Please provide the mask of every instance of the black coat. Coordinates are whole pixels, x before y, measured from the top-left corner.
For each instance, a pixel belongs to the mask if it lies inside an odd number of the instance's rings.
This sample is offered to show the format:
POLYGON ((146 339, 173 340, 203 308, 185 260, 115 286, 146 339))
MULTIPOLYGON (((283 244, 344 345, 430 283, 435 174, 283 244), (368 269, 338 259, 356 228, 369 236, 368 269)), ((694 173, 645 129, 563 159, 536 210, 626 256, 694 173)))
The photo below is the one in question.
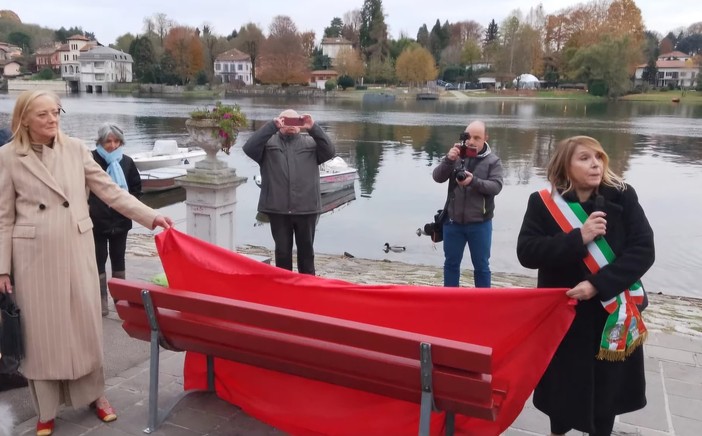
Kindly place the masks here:
MULTIPOLYGON (((576 316, 537 387, 534 394, 534 406, 562 424, 584 432, 593 432, 594 415, 612 416, 640 409, 646 405, 643 347, 639 347, 623 362, 602 361, 595 359, 607 314, 601 304, 601 300, 608 300, 630 286, 644 274, 654 262, 655 254, 653 232, 639 203, 635 190, 629 186, 623 191, 601 185, 599 191, 606 199, 605 208, 607 224, 606 239, 616 255, 616 260, 592 275, 582 260, 587 253, 579 228, 567 234, 562 231, 546 208, 538 193, 533 193, 530 197, 518 239, 517 252, 520 263, 527 268, 538 269, 538 287, 571 287, 584 280, 590 281, 599 292, 595 297, 587 301, 580 301, 576 307, 576 316)), ((589 215, 594 209, 594 200, 590 199, 580 204, 589 215)), ((573 192, 563 195, 567 201, 578 201, 573 192)))
MULTIPOLYGON (((93 232, 97 234, 106 234, 127 233, 132 227, 132 220, 122 215, 118 212, 110 207, 92 193, 90 193, 89 200, 90 216, 94 225, 93 232)), ((130 194, 138 198, 142 195, 142 187, 140 175, 132 159, 128 155, 124 155, 119 165, 122 167, 130 194)), ((91 152, 96 162, 106 171, 108 165, 104 159, 95 151, 91 152)))

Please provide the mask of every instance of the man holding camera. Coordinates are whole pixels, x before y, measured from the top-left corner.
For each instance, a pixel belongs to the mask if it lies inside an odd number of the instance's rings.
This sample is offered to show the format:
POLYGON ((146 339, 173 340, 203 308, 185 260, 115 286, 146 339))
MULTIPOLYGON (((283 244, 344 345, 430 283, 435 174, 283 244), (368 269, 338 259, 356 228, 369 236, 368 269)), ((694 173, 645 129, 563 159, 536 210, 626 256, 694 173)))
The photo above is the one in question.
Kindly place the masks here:
POLYGON ((321 211, 320 177, 319 165, 335 156, 335 148, 327 134, 317 125, 309 114, 300 116, 295 110, 288 109, 256 131, 243 146, 243 151, 251 158, 259 164, 261 172, 261 189, 258 206, 258 211, 267 215, 270 220, 271 231, 275 244, 275 262, 277 267, 292 271, 292 258, 293 236, 297 247, 297 265, 299 273, 315 275, 313 242, 318 215, 321 211), (301 129, 307 130, 308 135, 301 135, 301 129))
POLYGON ((448 218, 443 225, 444 267, 444 287, 459 287, 460 267, 466 243, 468 244, 474 271, 474 284, 476 288, 489 288, 491 284, 491 274, 489 263, 492 234, 492 220, 494 213, 494 197, 501 191, 503 184, 503 171, 501 160, 492 151, 487 142, 488 137, 484 123, 480 121, 471 122, 460 136, 461 142, 454 144, 433 172, 433 179, 440 184, 449 180, 448 218))

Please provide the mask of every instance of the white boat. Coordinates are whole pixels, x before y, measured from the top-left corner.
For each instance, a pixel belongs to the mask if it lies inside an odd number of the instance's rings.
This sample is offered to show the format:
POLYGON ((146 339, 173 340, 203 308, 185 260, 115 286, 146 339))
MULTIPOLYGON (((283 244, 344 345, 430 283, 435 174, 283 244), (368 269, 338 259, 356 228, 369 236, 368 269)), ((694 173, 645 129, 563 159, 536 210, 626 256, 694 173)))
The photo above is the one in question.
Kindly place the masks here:
POLYGON ((206 155, 205 151, 198 148, 178 147, 176 140, 156 140, 152 151, 133 153, 129 153, 139 171, 143 171, 152 170, 158 168, 175 166, 182 164, 194 163, 204 159, 206 155))
POLYGON ((186 176, 188 168, 193 168, 192 164, 182 165, 150 169, 150 170, 140 171, 140 174, 142 186, 142 192, 146 193, 162 191, 176 188, 175 181, 176 177, 186 176))
MULTIPOLYGON (((320 176, 320 194, 326 194, 345 189, 353 186, 354 182, 358 177, 358 172, 356 168, 350 167, 341 157, 337 156, 332 159, 320 165, 319 164, 320 176)), ((253 178, 257 186, 261 187, 261 176, 256 174, 253 178)))

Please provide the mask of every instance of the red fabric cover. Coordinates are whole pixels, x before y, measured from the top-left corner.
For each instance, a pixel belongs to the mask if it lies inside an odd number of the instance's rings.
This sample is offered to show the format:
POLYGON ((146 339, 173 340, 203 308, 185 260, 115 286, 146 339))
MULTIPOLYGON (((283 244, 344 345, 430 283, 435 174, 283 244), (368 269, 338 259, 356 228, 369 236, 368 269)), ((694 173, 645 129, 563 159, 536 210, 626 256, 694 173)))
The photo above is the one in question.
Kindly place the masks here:
MULTIPOLYGON (((516 419, 574 318, 574 307, 562 289, 476 289, 387 285, 359 285, 341 281, 297 274, 259 262, 171 229, 160 233, 155 239, 169 284, 172 287, 319 314, 478 344, 493 348, 493 381, 508 384, 508 392, 496 422, 456 415, 456 434, 483 436, 498 435, 516 419)), ((419 405, 334 385, 258 368, 216 358, 216 390, 219 397, 240 407, 248 414, 281 430, 296 435, 417 435, 419 421, 419 405)), ((188 351, 184 367, 185 389, 206 388, 205 356, 188 351)), ((432 417, 431 434, 443 433, 444 415, 436 412, 432 417)))

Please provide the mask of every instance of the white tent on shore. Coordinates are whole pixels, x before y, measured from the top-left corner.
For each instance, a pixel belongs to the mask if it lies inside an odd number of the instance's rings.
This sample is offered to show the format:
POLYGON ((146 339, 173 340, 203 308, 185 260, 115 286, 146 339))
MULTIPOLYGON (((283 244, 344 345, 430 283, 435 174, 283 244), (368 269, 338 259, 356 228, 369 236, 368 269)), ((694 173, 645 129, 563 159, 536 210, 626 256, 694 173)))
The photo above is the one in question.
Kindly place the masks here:
POLYGON ((522 74, 518 76, 513 80, 513 85, 518 89, 536 89, 540 88, 540 82, 538 78, 531 74, 522 74))

